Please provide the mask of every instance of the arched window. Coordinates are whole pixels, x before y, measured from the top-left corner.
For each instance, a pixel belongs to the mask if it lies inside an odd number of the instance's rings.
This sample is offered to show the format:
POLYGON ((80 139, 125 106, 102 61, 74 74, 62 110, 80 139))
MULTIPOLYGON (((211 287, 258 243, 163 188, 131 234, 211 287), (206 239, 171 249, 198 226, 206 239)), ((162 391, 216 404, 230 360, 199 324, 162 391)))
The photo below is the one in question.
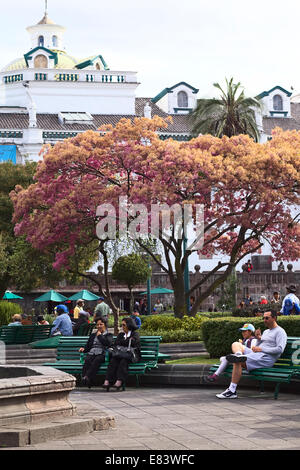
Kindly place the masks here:
POLYGON ((55 34, 52 38, 52 41, 53 47, 57 47, 58 45, 58 39, 56 35, 55 34))
POLYGON ((186 92, 184 91, 180 91, 178 94, 177 98, 178 102, 178 107, 187 108, 188 106, 188 96, 186 92))
POLYGON ((273 109, 278 111, 282 111, 283 109, 283 101, 281 96, 279 95, 275 95, 273 98, 273 109))
POLYGON ((38 41, 38 46, 40 47, 44 47, 44 36, 39 36, 38 41))
POLYGON ((42 54, 40 54, 36 56, 34 60, 34 68, 48 68, 48 61, 46 56, 42 54))

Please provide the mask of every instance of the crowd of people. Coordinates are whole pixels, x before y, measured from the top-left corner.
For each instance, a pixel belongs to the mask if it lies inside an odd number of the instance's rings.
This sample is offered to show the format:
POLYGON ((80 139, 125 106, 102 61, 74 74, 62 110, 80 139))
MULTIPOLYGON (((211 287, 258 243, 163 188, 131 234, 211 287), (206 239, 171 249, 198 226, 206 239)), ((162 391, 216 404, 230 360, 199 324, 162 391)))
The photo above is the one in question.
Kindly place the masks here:
POLYGON ((268 305, 277 311, 278 315, 287 315, 300 314, 300 301, 296 294, 296 285, 290 285, 286 287, 286 294, 282 299, 279 292, 275 291, 272 297, 269 301, 265 295, 260 295, 260 299, 256 304, 253 300, 249 294, 242 300, 238 306, 238 308, 243 309, 251 307, 254 312, 257 316, 261 316, 264 310, 268 305))
MULTIPOLYGON (((287 342, 287 336, 285 330, 277 324, 277 315, 283 315, 300 314, 300 301, 296 294, 296 285, 288 285, 286 289, 286 294, 283 299, 277 291, 273 292, 272 298, 268 300, 266 296, 262 295, 258 304, 257 314, 262 316, 266 328, 263 334, 250 323, 246 323, 240 329, 243 339, 232 343, 232 352, 220 358, 220 364, 217 370, 212 374, 204 377, 204 382, 209 383, 217 382, 220 376, 231 363, 233 366, 231 383, 225 391, 216 395, 220 399, 228 399, 237 398, 237 388, 244 368, 247 372, 263 367, 272 367, 284 350, 287 342)), ((138 330, 141 326, 140 312, 144 310, 145 298, 136 303, 132 315, 122 319, 122 330, 114 340, 113 333, 108 331, 108 318, 111 310, 101 296, 95 308, 92 320, 95 324, 96 331, 89 336, 85 346, 78 350, 85 355, 82 371, 82 382, 90 388, 95 382, 98 369, 105 361, 108 353, 109 361, 103 387, 107 392, 112 388, 117 391, 121 390, 127 379, 129 364, 137 361, 141 358, 140 339, 138 330)), ((55 307, 56 317, 51 328, 51 335, 73 336, 77 334, 81 325, 89 322, 91 314, 84 310, 84 301, 79 298, 71 316, 67 305, 61 304, 55 307)), ((14 314, 10 326, 18 326, 24 324, 22 315, 14 314)), ((244 306, 255 306, 251 296, 247 295, 241 304, 244 306)), ((154 307, 159 314, 165 310, 159 299, 154 307)), ((46 325, 49 323, 41 316, 37 316, 37 325, 46 325)), ((191 301, 191 309, 194 301, 194 297, 191 301)))

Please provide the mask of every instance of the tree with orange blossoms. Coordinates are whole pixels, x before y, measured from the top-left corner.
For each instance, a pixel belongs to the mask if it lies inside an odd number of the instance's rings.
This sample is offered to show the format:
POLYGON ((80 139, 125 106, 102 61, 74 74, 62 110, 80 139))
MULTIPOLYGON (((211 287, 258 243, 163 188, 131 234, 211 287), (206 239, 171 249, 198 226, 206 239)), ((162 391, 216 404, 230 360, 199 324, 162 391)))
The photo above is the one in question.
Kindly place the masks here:
MULTIPOLYGON (((183 228, 175 224, 175 216, 171 217, 169 237, 165 236, 162 225, 157 232, 166 262, 162 262, 141 236, 135 241, 148 253, 169 276, 175 297, 175 315, 180 316, 186 312, 186 304, 184 296, 184 272, 189 256, 196 251, 204 255, 224 255, 222 260, 186 293, 186 298, 192 294, 197 298, 190 314, 195 314, 200 305, 230 274, 241 259, 259 250, 266 241, 271 244, 275 258, 293 260, 299 258, 299 241, 298 218, 294 220, 290 206, 299 204, 299 163, 300 137, 276 131, 272 141, 261 145, 244 135, 220 139, 210 136, 202 136, 187 142, 161 141, 156 132, 167 125, 159 118, 149 119, 122 120, 113 128, 103 128, 100 133, 89 131, 49 148, 36 172, 36 183, 26 190, 19 188, 12 194, 15 210, 16 234, 25 234, 34 247, 43 250, 52 247, 57 251, 55 267, 66 266, 80 244, 87 245, 97 239, 97 228, 100 223, 110 222, 106 214, 98 215, 97 206, 107 204, 118 207, 120 197, 126 196, 129 204, 139 204, 145 207, 147 216, 141 216, 138 211, 130 211, 126 217, 126 224, 146 225, 148 234, 152 229, 151 204, 178 205, 182 213, 185 204, 191 204, 195 223, 197 205, 204 205, 204 230, 202 247, 196 244, 183 251, 183 228)), ((116 225, 121 222, 120 215, 116 209, 116 225)), ((101 240, 100 247, 105 252, 105 240, 101 240)), ((106 294, 110 295, 107 285, 106 294)))

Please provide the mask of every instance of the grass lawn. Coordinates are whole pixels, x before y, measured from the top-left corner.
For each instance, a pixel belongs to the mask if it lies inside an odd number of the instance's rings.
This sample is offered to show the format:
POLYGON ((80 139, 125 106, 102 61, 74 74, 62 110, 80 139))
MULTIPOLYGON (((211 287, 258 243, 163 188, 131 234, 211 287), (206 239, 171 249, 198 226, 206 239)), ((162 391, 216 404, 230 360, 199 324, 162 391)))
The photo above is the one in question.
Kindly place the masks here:
POLYGON ((166 361, 166 364, 212 364, 219 363, 219 358, 210 358, 209 355, 205 356, 201 355, 203 356, 198 356, 183 358, 175 360, 172 360, 166 361))

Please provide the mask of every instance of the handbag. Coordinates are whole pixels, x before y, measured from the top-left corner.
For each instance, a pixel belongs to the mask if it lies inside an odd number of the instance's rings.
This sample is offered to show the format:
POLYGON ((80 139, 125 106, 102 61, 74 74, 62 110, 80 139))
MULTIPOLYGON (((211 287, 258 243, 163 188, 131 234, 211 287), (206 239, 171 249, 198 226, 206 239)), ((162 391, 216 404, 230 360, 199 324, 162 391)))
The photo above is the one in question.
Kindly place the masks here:
POLYGON ((109 347, 109 352, 112 358, 121 359, 125 359, 130 362, 134 363, 138 362, 138 356, 137 356, 135 348, 131 348, 131 337, 129 343, 128 347, 124 346, 117 345, 110 348, 109 347))

